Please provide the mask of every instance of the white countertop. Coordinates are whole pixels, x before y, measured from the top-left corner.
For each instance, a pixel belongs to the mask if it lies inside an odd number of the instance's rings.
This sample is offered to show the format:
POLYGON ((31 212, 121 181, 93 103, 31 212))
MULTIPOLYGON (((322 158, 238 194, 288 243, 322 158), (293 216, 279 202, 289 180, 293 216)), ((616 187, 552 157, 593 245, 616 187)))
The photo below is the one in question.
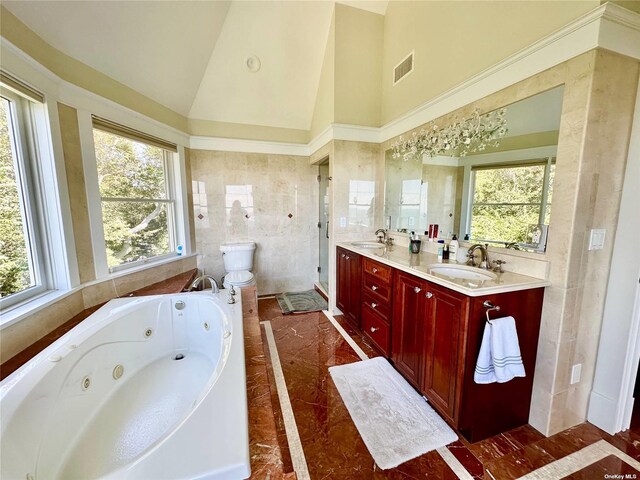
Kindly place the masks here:
POLYGON ((363 248, 355 246, 348 242, 339 242, 338 246, 392 267, 472 297, 544 287, 552 285, 548 280, 532 277, 511 272, 496 273, 497 278, 485 280, 475 280, 459 279, 432 272, 429 266, 438 263, 444 265, 448 263, 459 264, 454 261, 448 261, 438 262, 437 255, 425 252, 418 254, 411 254, 406 246, 392 246, 379 249, 363 248))

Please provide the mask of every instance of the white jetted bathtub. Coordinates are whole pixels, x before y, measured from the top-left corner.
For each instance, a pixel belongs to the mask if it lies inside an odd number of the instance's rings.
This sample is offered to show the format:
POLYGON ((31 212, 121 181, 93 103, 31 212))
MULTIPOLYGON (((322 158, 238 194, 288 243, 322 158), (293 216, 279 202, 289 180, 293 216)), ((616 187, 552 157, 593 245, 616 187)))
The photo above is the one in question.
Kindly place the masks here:
POLYGON ((210 291, 112 300, 107 304, 3 381, 0 385, 1 432, 0 443, 0 476, 3 480, 170 479, 241 479, 250 475, 247 408, 241 304, 226 305, 227 294, 212 295, 210 291))

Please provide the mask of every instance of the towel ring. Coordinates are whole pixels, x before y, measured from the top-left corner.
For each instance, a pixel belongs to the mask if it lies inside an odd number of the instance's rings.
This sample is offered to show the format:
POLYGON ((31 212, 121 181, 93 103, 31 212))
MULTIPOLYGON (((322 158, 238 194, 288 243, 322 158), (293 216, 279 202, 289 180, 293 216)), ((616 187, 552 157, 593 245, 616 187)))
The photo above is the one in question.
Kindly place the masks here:
POLYGON ((487 300, 486 299, 483 303, 483 307, 487 308, 486 313, 486 320, 491 326, 492 324, 489 314, 490 311, 500 311, 500 306, 494 305, 491 301, 487 300))

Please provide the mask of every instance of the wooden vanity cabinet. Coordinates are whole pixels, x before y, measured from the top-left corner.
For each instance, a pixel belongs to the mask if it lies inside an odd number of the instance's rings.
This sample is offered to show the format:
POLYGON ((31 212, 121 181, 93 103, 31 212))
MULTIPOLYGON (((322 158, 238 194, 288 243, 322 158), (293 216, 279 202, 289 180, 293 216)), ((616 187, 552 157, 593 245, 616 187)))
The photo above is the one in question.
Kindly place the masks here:
POLYGON ((339 247, 337 251, 337 305, 351 323, 362 331, 381 352, 392 361, 395 367, 459 433, 472 443, 528 423, 544 292, 544 287, 513 292, 471 297, 339 247), (486 309, 483 304, 487 300, 501 308, 500 312, 491 312, 492 318, 510 316, 515 318, 520 348, 526 376, 505 383, 477 384, 472 380, 486 322, 486 309))
POLYGON ((544 288, 477 297, 470 297, 396 269, 394 284, 393 312, 391 324, 392 344, 392 360, 396 369, 411 383, 448 422, 470 441, 474 442, 525 424, 528 420, 531 399, 544 288), (492 312, 493 317, 510 315, 516 319, 516 326, 526 377, 514 379, 504 384, 476 384, 473 379, 477 359, 486 322, 486 308, 482 305, 486 299, 501 307, 500 313, 492 312))
POLYGON ((395 368, 416 388, 420 389, 421 370, 423 361, 424 339, 423 341, 425 322, 427 314, 426 307, 426 293, 429 285, 427 281, 401 271, 396 270, 394 284, 394 304, 392 320, 392 358, 395 368))
POLYGON ((455 423, 457 399, 461 384, 458 371, 464 360, 459 346, 460 342, 462 321, 468 311, 468 298, 463 295, 401 271, 396 271, 395 286, 394 311, 392 323, 392 334, 393 338, 392 357, 396 369, 437 407, 440 412, 447 417, 450 423, 455 423))
POLYGON ((336 305, 343 313, 346 319, 355 327, 360 329, 361 307, 361 259, 359 255, 343 248, 337 247, 336 253, 337 257, 336 292, 336 305))
POLYGON ((531 400, 544 293, 544 287, 526 290, 471 298, 468 317, 465 322, 465 339, 461 344, 465 351, 463 368, 460 373, 462 377, 461 392, 456 427, 461 434, 472 443, 528 423, 531 400), (515 319, 520 349, 526 376, 515 378, 505 383, 477 384, 473 379, 476 362, 486 322, 486 309, 483 305, 485 299, 501 307, 500 312, 491 312, 491 318, 511 316, 515 319))
POLYGON ((363 256, 362 261, 362 331, 383 354, 386 358, 391 356, 391 330, 392 302, 393 268, 363 256))
POLYGON ((423 363, 421 385, 421 391, 441 413, 447 417, 450 422, 457 423, 458 413, 457 409, 462 385, 462 369, 464 365, 464 348, 461 348, 468 311, 469 297, 428 282, 426 295, 426 312, 424 326, 424 334, 423 363))

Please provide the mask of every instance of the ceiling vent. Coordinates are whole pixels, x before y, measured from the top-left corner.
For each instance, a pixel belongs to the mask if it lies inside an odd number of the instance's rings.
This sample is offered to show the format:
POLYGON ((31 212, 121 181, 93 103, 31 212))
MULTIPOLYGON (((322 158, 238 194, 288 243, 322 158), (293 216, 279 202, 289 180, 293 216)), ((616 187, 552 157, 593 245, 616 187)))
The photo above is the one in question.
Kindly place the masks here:
POLYGON ((393 85, 395 85, 412 72, 414 68, 414 50, 409 55, 402 60, 399 64, 394 67, 393 74, 393 85))

